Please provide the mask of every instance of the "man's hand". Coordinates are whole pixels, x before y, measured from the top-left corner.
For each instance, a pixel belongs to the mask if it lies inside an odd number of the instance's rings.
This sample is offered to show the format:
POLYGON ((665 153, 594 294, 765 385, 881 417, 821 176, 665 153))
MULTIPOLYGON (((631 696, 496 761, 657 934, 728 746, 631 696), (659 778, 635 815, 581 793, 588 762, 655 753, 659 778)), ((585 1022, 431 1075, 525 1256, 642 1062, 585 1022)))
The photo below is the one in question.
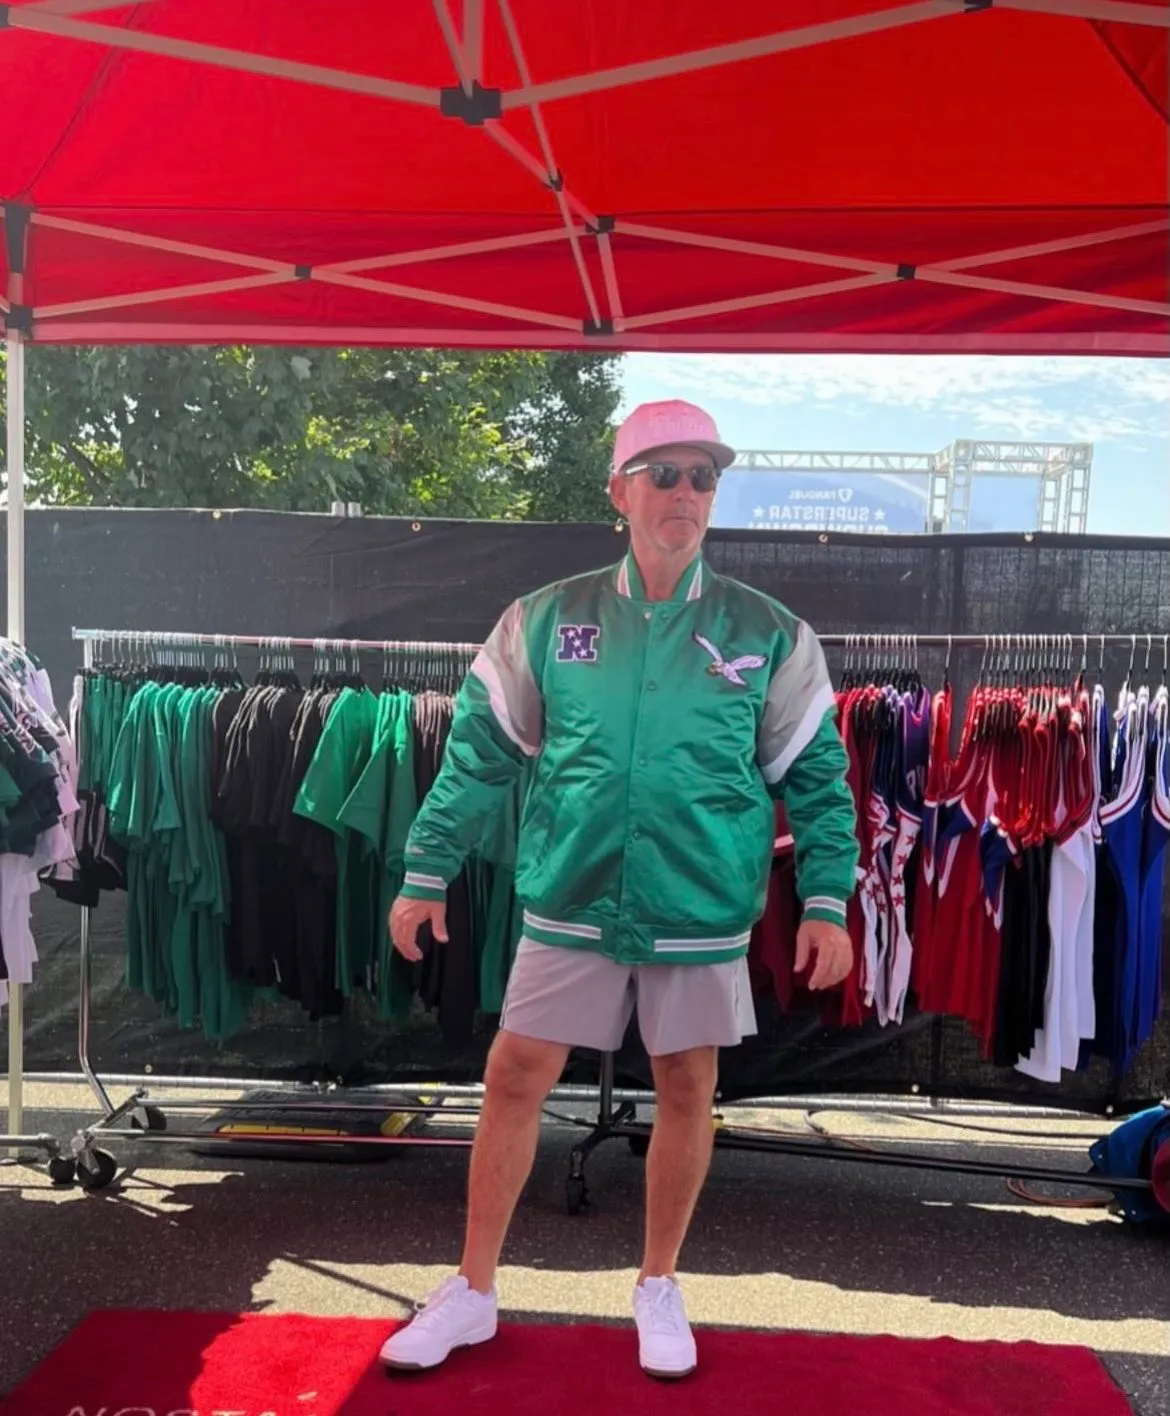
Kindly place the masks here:
POLYGON ((417 935, 421 926, 429 922, 435 941, 447 942, 445 919, 446 907, 444 901, 432 901, 410 898, 400 895, 394 901, 389 915, 388 926, 392 942, 395 948, 403 957, 412 962, 420 961, 423 956, 417 942, 417 935))
POLYGON ((802 923, 797 934, 795 968, 797 973, 803 973, 809 965, 812 955, 816 954, 816 961, 808 986, 810 990, 820 990, 832 988, 848 977, 853 967, 853 946, 848 932, 841 926, 826 921, 816 920, 802 923))

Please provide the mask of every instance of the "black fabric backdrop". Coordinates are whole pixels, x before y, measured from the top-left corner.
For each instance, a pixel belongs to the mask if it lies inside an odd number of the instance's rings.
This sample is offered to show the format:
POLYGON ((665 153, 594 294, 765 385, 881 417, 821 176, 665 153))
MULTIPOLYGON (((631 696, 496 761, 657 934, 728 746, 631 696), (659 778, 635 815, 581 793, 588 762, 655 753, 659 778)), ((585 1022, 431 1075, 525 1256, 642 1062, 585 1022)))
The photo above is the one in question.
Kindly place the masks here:
MULTIPOLYGON (((33 510, 27 517, 27 641, 50 671, 62 708, 81 657, 70 627, 366 639, 481 640, 510 599, 541 584, 618 560, 627 542, 612 526, 434 522, 239 512, 33 510)), ((1086 537, 826 537, 713 531, 707 553, 713 567, 776 595, 823 633, 1146 633, 1170 630, 1170 542, 1086 537)), ((95 914, 91 1059, 100 1072, 421 1082, 479 1080, 492 1028, 487 1019, 473 1045, 456 1055, 442 1043, 432 1019, 421 1015, 403 1030, 390 1030, 363 1007, 340 1023, 308 1024, 293 1006, 259 1008, 249 1031, 216 1050, 123 988, 123 900, 107 896, 95 914)), ((1170 1009, 1129 1075, 1117 1082, 1102 1063, 1051 1088, 986 1065, 962 1022, 913 1016, 898 1028, 828 1031, 810 1014, 783 1015, 767 1000, 759 1001, 761 1035, 723 1056, 721 1086, 726 1099, 800 1093, 844 1092, 1028 1099, 1092 1110, 1131 1110, 1170 1094, 1170 1009)), ((27 997, 27 1065, 30 1071, 76 1071, 79 913, 43 891, 34 902, 34 925, 41 961, 27 997)), ((649 1071, 634 1030, 618 1061, 619 1081, 645 1086, 649 1071)), ((955 652, 951 674, 961 689, 978 673, 981 653, 955 652)), ((1114 694, 1131 656, 1127 649, 1106 655, 1106 689, 1114 694)), ((919 658, 929 684, 941 680, 943 654, 923 650, 919 658)), ((568 1080, 595 1081, 596 1059, 583 1056, 572 1061, 568 1080)), ((1162 643, 1154 639, 1149 675, 1163 676, 1162 643)), ((1148 645, 1137 643, 1137 667, 1144 672, 1148 645)), ((1095 669, 1100 651, 1090 644, 1089 665, 1095 669)))

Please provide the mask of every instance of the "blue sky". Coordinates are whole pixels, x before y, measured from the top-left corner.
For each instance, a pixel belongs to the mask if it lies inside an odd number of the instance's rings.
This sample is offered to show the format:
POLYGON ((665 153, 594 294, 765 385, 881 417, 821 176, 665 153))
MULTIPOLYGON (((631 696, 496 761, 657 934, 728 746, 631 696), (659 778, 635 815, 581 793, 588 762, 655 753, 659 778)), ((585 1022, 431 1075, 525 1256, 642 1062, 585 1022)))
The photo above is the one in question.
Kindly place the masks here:
POLYGON ((1170 536, 1170 361, 1040 357, 836 355, 803 356, 634 354, 623 360, 624 406, 663 397, 683 397, 702 404, 715 416, 725 440, 741 448, 799 450, 934 452, 959 439, 1070 442, 1092 442, 1094 449, 1088 524, 1089 532, 1170 536))

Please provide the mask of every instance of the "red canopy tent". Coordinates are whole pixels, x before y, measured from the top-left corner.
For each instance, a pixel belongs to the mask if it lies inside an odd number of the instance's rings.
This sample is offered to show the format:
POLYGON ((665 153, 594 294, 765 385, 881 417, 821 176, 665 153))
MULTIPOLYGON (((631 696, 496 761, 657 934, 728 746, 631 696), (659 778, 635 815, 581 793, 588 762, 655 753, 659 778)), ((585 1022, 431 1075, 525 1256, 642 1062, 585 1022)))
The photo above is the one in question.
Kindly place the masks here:
POLYGON ((581 0, 349 0, 333 7, 277 0, 19 0, 0 7, 0 84, 9 120, 0 158, 9 276, 24 265, 9 321, 39 341, 312 341, 724 350, 888 350, 1163 354, 1170 351, 1167 0, 781 0, 581 0))
MULTIPOLYGON (((329 5, 283 0, 16 0, 0 6, 0 90, 8 116, 0 157, 0 309, 9 345, 9 634, 23 638, 23 355, 26 342, 324 342, 605 349, 1170 354, 1169 0, 735 0, 577 0, 345 0, 329 5)), ((19 1053, 9 1056, 13 1108, 19 1117, 19 1053)))

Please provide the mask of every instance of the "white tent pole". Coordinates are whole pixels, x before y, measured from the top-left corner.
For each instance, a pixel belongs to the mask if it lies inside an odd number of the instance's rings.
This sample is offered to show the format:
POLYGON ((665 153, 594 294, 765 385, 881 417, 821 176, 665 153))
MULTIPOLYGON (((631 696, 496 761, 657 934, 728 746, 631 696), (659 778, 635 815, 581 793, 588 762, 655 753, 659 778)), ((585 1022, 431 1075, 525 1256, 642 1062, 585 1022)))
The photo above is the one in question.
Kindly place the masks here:
POLYGON ((109 227, 34 211, 30 219, 33 226, 134 246, 228 264, 236 264, 263 272, 281 273, 289 269, 289 261, 278 261, 247 254, 179 241, 122 228, 109 227))
POLYGON ((892 270, 892 263, 889 259, 882 261, 835 253, 812 251, 807 249, 692 232, 627 220, 619 217, 615 222, 615 234, 714 251, 722 251, 801 264, 821 265, 838 270, 851 270, 884 276, 892 270))
MULTIPOLYGON (((291 279, 296 278, 296 269, 286 261, 277 261, 239 252, 181 242, 120 228, 115 228, 34 212, 31 216, 31 225, 155 251, 169 252, 226 264, 235 264, 291 279)), ((328 271, 343 274, 432 262, 564 241, 568 236, 562 225, 518 234, 445 244, 441 246, 416 248, 312 266, 313 272, 328 271)), ((580 214, 587 223, 594 224, 596 219, 582 207, 580 214)), ((543 179, 543 168, 532 158, 533 171, 543 179)), ((160 291, 157 298, 169 298, 169 291, 160 291)), ((5 303, 0 296, 0 310, 6 309, 5 303)))
MULTIPOLYGON (((594 329, 600 330, 602 322, 600 310, 579 238, 576 233, 564 185, 563 176, 555 159, 549 134, 538 105, 532 104, 531 112, 546 170, 545 180, 553 190, 565 229, 568 233, 573 256, 594 329)), ((521 81, 525 87, 531 86, 531 74, 515 20, 508 0, 496 0, 521 81)))
POLYGON ((1150 3, 1127 3, 1123 0, 999 0, 1005 9, 1023 10, 1063 17, 1074 17, 1115 23, 1170 28, 1170 12, 1150 3))
POLYGON ((941 19, 958 19, 964 16, 964 0, 915 0, 911 3, 870 13, 769 34, 701 50, 666 56, 600 71, 589 72, 504 92, 501 100, 504 111, 560 100, 748 61, 941 19))
POLYGON ((36 306, 33 311, 34 319, 48 319, 80 314, 159 303, 164 303, 221 293, 229 293, 294 282, 296 278, 295 269, 291 267, 281 274, 264 274, 150 290, 53 306, 36 306))
POLYGON ((609 304, 611 319, 616 320, 622 318, 624 314, 610 234, 602 231, 597 237, 598 247, 609 304))
POLYGON ((836 281, 805 285, 792 289, 773 291, 757 295, 661 311, 621 319, 615 323, 615 329, 620 333, 683 321, 760 308, 868 288, 893 282, 896 278, 892 270, 888 274, 855 276, 836 281))
MULTIPOLYGON (((7 355, 7 408, 7 634, 10 639, 23 644, 25 631, 24 457, 25 431, 25 341, 19 332, 9 329, 6 339, 7 355)), ((10 1135, 21 1135, 23 1130, 23 1081, 24 1067, 23 994, 20 982, 10 982, 8 988, 8 1093, 7 1128, 10 1135)), ((11 304, 20 301, 20 289, 13 289, 11 304)), ((20 284, 21 276, 12 275, 13 286, 20 284)))
POLYGON ((12 6, 7 20, 10 28, 134 52, 179 59, 243 73, 278 78, 436 109, 439 103, 439 90, 346 71, 207 44, 187 41, 163 35, 121 28, 114 25, 73 20, 65 16, 44 12, 33 6, 12 6))
POLYGON ((1049 287, 1038 284, 992 278, 980 275, 966 275, 923 266, 917 271, 917 278, 930 283, 1024 296, 1041 300, 1150 314, 1161 317, 1170 316, 1170 303, 1073 290, 1063 287, 1049 287))
POLYGON ((471 79, 482 83, 483 73, 484 35, 484 0, 463 0, 463 50, 471 79))
MULTIPOLYGON (((75 17, 86 14, 116 8, 111 0, 37 0, 31 4, 25 6, 26 10, 41 13, 75 17)), ((137 0, 138 4, 143 0, 137 0)))
POLYGON ((930 262, 930 269, 942 271, 956 271, 1074 250, 1085 249, 1097 245, 1170 231, 1170 219, 1163 217, 1155 220, 1043 242, 948 260, 930 262))
MULTIPOLYGON (((987 354, 990 347, 985 331, 946 335, 843 331, 751 331, 740 334, 664 332, 647 329, 626 331, 619 348, 609 335, 589 339, 589 350, 617 348, 617 352, 780 353, 987 354)), ((153 337, 172 344, 316 344, 335 347, 345 344, 407 348, 457 345, 470 348, 515 349, 515 330, 457 326, 413 327, 378 325, 223 323, 172 320, 150 330, 153 337)), ((1131 357, 1166 356, 1166 335, 1160 332, 1107 329, 1091 337, 1081 333, 1005 333, 995 339, 990 352, 1015 355, 1090 354, 1131 357)), ((82 318, 48 321, 38 327, 38 343, 142 343, 144 327, 136 321, 82 318)), ((528 328, 525 332, 525 348, 583 350, 581 327, 576 321, 571 329, 528 328)))
POLYGON ((25 631, 25 555, 24 532, 25 412, 25 341, 20 333, 10 330, 7 338, 7 636, 18 643, 23 643, 25 631))
POLYGON ((338 275, 321 268, 313 277, 322 283, 396 296, 403 299, 424 302, 443 307, 502 316, 516 321, 576 332, 580 330, 580 321, 552 313, 454 295, 448 293, 355 276, 338 275))
POLYGON ((473 91, 472 76, 469 70, 465 53, 457 32, 446 0, 433 0, 435 12, 446 43, 456 69, 460 84, 465 94, 470 97, 473 91))

